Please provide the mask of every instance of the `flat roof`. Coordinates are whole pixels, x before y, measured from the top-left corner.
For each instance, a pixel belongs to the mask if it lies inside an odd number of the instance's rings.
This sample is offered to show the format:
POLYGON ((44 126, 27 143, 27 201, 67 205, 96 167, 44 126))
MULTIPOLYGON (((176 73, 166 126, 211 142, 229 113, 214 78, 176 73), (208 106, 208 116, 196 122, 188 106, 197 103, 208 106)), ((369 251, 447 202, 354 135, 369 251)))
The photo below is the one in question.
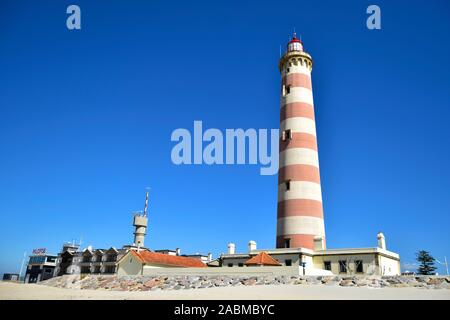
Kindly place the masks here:
POLYGON ((372 247, 368 248, 352 248, 334 249, 330 249, 315 251, 305 248, 285 248, 265 249, 261 249, 253 250, 247 253, 226 254, 222 254, 221 257, 226 258, 243 258, 251 256, 256 255, 261 252, 266 252, 270 255, 285 254, 302 254, 312 256, 327 256, 334 255, 369 254, 378 254, 399 260, 400 258, 398 254, 378 247, 372 247))
POLYGON ((314 255, 336 255, 357 254, 366 254, 375 253, 397 259, 401 259, 400 258, 399 254, 377 247, 372 247, 370 248, 354 248, 332 249, 328 249, 314 252, 314 255))

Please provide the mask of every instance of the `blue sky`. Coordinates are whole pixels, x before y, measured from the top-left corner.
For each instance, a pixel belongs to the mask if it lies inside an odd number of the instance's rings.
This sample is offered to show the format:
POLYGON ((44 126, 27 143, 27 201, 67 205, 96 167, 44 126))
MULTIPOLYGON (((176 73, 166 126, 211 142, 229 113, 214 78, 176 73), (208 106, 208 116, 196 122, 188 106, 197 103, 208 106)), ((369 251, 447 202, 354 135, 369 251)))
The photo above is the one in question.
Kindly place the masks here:
POLYGON ((428 250, 438 259, 449 257, 450 164, 450 84, 449 3, 445 1, 233 1, 10 1, 0 3, 0 215, 0 273, 18 271, 23 253, 39 246, 56 254, 63 242, 82 237, 84 246, 119 247, 132 242, 131 212, 143 208, 145 187, 151 186, 149 213, 150 219, 146 245, 153 249, 181 247, 183 253, 211 252, 215 255, 225 252, 227 243, 234 241, 238 251, 245 251, 248 240, 256 240, 259 248, 271 248, 275 245, 276 222, 277 176, 260 176, 258 165, 176 166, 171 162, 171 132, 178 128, 193 129, 193 120, 202 120, 204 128, 279 128, 279 75, 277 67, 280 45, 284 46, 294 26, 314 60, 313 81, 327 240, 329 248, 376 246, 376 232, 384 231, 388 249, 400 253, 403 263, 412 262, 418 249, 428 250), (70 32, 66 27, 66 7, 74 2, 82 8, 82 30, 70 32), (366 7, 376 3, 381 7, 382 29, 370 31, 366 27, 366 7))

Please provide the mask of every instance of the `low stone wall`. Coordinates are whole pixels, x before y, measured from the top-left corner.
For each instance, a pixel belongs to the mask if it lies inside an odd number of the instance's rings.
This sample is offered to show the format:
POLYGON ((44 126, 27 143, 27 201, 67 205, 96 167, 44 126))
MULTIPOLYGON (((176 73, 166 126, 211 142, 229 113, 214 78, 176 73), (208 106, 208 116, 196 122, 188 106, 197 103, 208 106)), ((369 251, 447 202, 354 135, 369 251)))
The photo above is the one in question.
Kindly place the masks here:
POLYGON ((348 287, 352 286, 363 287, 417 287, 429 289, 450 289, 450 277, 438 276, 369 276, 365 277, 347 276, 242 276, 124 276, 120 277, 114 276, 90 275, 85 277, 78 275, 68 275, 47 280, 39 283, 43 285, 66 288, 93 289, 127 291, 148 291, 167 290, 196 289, 216 287, 235 286, 270 285, 279 285, 283 284, 296 285, 316 285, 339 286, 348 287))

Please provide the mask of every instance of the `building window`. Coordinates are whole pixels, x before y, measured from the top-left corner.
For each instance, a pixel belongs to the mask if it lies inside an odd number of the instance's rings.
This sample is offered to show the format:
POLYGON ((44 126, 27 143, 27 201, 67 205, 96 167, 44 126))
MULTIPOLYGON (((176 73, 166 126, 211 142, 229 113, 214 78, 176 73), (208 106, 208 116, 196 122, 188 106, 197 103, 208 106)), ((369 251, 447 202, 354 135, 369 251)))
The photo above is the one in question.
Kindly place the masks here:
POLYGON ((290 248, 290 239, 288 238, 289 239, 284 239, 284 248, 290 248))
POLYGON ((84 256, 83 258, 83 262, 91 262, 91 256, 84 256))
POLYGON ((286 259, 285 261, 285 265, 288 266, 292 266, 292 260, 290 259, 286 259))
POLYGON ((107 262, 115 262, 117 259, 117 255, 115 254, 111 254, 107 255, 106 263, 107 262))
POLYGON ((98 274, 101 273, 101 267, 100 266, 96 266, 94 269, 94 273, 98 274))
POLYGON ((44 256, 32 256, 31 258, 30 256, 29 264, 41 264, 45 263, 45 261, 46 257, 44 256))
POLYGON ((355 260, 355 265, 357 274, 358 273, 363 273, 363 261, 361 260, 355 260))
POLYGON ((331 271, 331 262, 329 261, 324 261, 324 269, 330 271, 331 271))
POLYGON ((238 267, 243 267, 245 265, 242 263, 238 263, 238 267))
POLYGON ((97 262, 101 262, 102 261, 102 257, 99 253, 96 257, 95 261, 97 262))
POLYGON ((233 263, 228 263, 228 267, 233 267, 233 263))
POLYGON ((342 273, 347 273, 347 262, 343 260, 339 260, 339 272, 342 273))

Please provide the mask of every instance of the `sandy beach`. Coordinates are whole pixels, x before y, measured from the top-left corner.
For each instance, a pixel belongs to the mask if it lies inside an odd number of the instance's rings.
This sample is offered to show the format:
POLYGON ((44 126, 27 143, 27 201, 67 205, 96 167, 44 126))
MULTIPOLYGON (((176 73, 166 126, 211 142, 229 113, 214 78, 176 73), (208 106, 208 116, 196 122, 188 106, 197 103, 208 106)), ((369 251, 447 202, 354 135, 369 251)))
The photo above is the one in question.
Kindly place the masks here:
POLYGON ((214 300, 218 299, 245 300, 253 299, 260 300, 264 299, 283 300, 287 299, 302 300, 334 300, 338 299, 347 300, 392 300, 396 299, 407 300, 450 300, 450 290, 446 289, 400 288, 383 288, 349 287, 309 285, 273 285, 255 286, 223 287, 200 289, 190 289, 163 291, 150 291, 142 292, 66 289, 33 284, 23 284, 0 282, 0 300, 128 300, 184 299, 197 300, 214 300))

